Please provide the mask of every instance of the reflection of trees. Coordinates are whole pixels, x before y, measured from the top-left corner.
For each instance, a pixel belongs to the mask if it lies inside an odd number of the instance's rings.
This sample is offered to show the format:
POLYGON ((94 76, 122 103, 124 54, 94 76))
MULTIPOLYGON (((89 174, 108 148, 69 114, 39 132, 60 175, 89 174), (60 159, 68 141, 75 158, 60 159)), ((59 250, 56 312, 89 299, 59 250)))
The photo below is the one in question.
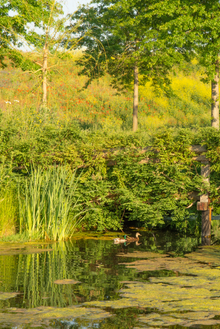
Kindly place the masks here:
MULTIPOLYGON (((0 291, 3 292, 14 291, 14 289, 15 283, 14 285, 16 274, 17 276, 17 264, 18 256, 7 256, 3 255, 1 256, 0 257, 0 291)), ((7 301, 0 300, 0 309, 4 307, 10 307, 10 300, 5 300, 7 301)))
POLYGON ((118 256, 116 259, 117 248, 112 248, 112 241, 92 240, 79 240, 75 241, 59 243, 52 245, 53 251, 39 254, 19 255, 17 265, 17 277, 15 281, 14 289, 21 291, 24 295, 23 299, 27 303, 25 307, 36 307, 42 305, 63 307, 93 300, 99 300, 110 299, 118 297, 117 292, 122 286, 121 281, 133 278, 129 275, 136 272, 129 269, 123 272, 123 267, 117 265, 118 256), (54 280, 73 279, 82 283, 73 285, 64 285, 54 284, 54 280))
MULTIPOLYGON (((51 246, 54 251, 24 255, 20 254, 15 256, 0 256, 0 287, 0 291, 20 291, 23 295, 23 300, 21 301, 25 307, 52 306, 64 307, 70 305, 80 304, 86 301, 115 299, 119 297, 118 291, 122 288, 123 284, 121 281, 130 281, 136 278, 145 280, 150 276, 170 276, 174 274, 169 271, 158 271, 157 274, 148 272, 138 273, 133 269, 117 264, 134 260, 116 256, 120 252, 131 252, 134 250, 145 251, 149 250, 154 251, 176 252, 178 254, 185 252, 189 252, 197 246, 198 242, 196 238, 188 237, 183 237, 165 232, 160 232, 152 234, 151 232, 146 233, 142 232, 141 245, 137 246, 133 243, 127 246, 121 245, 114 246, 112 241, 96 240, 75 240, 67 242, 56 243, 51 246), (71 279, 82 282, 75 285, 64 285, 54 284, 54 280, 71 279)), ((13 305, 14 301, 10 300, 0 304, 1 307, 13 305)))

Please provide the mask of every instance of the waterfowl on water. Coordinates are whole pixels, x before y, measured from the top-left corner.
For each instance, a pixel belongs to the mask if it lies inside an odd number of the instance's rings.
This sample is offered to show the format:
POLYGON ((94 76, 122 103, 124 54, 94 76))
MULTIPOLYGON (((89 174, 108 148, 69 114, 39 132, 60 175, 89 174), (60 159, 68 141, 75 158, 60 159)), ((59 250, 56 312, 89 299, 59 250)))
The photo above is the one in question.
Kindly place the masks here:
POLYGON ((115 244, 122 243, 126 242, 127 240, 126 241, 127 236, 125 234, 123 239, 121 238, 115 238, 114 241, 115 244))
POLYGON ((128 242, 136 242, 134 241, 138 242, 139 240, 139 236, 141 236, 141 234, 137 232, 136 235, 136 237, 128 237, 127 235, 126 240, 128 242))

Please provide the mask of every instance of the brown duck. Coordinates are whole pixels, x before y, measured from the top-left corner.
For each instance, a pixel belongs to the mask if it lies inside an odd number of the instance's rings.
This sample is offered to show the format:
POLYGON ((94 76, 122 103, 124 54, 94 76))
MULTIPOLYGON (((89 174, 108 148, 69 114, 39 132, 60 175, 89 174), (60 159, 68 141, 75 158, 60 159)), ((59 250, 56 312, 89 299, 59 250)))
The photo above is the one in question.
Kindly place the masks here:
POLYGON ((136 235, 136 237, 128 237, 127 235, 126 240, 128 242, 136 242, 134 241, 138 242, 139 240, 139 236, 141 236, 141 234, 137 232, 136 235))

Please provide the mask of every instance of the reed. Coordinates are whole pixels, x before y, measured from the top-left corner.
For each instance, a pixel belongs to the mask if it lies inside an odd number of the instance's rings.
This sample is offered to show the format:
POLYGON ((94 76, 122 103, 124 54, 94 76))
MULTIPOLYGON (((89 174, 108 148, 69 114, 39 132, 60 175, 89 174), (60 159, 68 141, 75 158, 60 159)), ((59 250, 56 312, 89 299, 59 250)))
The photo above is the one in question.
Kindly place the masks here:
POLYGON ((63 240, 72 236, 75 230, 79 225, 82 219, 83 213, 81 212, 77 212, 77 207, 80 201, 74 196, 77 188, 77 180, 75 173, 64 167, 57 168, 53 167, 44 171, 41 169, 33 169, 31 175, 26 181, 22 194, 21 184, 19 184, 18 194, 19 194, 19 221, 20 234, 24 231, 28 232, 29 238, 46 238, 54 241, 63 240))
POLYGON ((1 157, 0 172, 0 235, 1 237, 10 235, 15 233, 16 229, 17 211, 17 207, 16 188, 15 183, 12 177, 12 170, 11 166, 5 164, 5 160, 4 157, 1 157))

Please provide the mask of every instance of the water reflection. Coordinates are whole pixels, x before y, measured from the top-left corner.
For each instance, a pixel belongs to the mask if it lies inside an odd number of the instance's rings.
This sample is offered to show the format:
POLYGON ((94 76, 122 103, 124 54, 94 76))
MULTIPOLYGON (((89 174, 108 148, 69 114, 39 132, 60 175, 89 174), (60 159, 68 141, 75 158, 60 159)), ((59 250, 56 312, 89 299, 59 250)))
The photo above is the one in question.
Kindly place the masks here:
MULTIPOLYGON (((120 253, 131 253, 135 250, 142 251, 154 251, 162 253, 168 253, 172 255, 182 255, 196 249, 200 241, 195 237, 184 237, 180 235, 162 232, 155 233, 149 232, 141 232, 140 240, 131 243, 125 244, 114 245, 113 240, 104 240, 82 239, 48 245, 47 248, 52 251, 30 254, 23 254, 7 256, 0 256, 0 292, 19 292, 15 298, 0 300, 0 308, 5 309, 11 307, 26 309, 42 306, 66 307, 74 305, 79 305, 85 302, 97 300, 114 300, 119 299, 119 291, 124 286, 123 282, 127 281, 142 280, 148 280, 149 276, 169 276, 176 275, 169 271, 147 272, 139 273, 134 269, 128 268, 122 264, 128 260, 117 255, 120 253), (68 278, 75 281, 71 284, 58 284, 56 280, 63 280, 68 278)), ((109 318, 106 322, 97 322, 97 326, 101 328, 108 328, 112 327, 117 328, 113 318, 109 318)), ((59 325, 65 328, 85 328, 85 324, 64 322, 59 325)), ((117 325, 126 328, 128 324, 126 312, 123 310, 117 325), (123 321, 123 314, 125 314, 123 321)), ((135 309, 133 315, 141 310, 135 309)))

